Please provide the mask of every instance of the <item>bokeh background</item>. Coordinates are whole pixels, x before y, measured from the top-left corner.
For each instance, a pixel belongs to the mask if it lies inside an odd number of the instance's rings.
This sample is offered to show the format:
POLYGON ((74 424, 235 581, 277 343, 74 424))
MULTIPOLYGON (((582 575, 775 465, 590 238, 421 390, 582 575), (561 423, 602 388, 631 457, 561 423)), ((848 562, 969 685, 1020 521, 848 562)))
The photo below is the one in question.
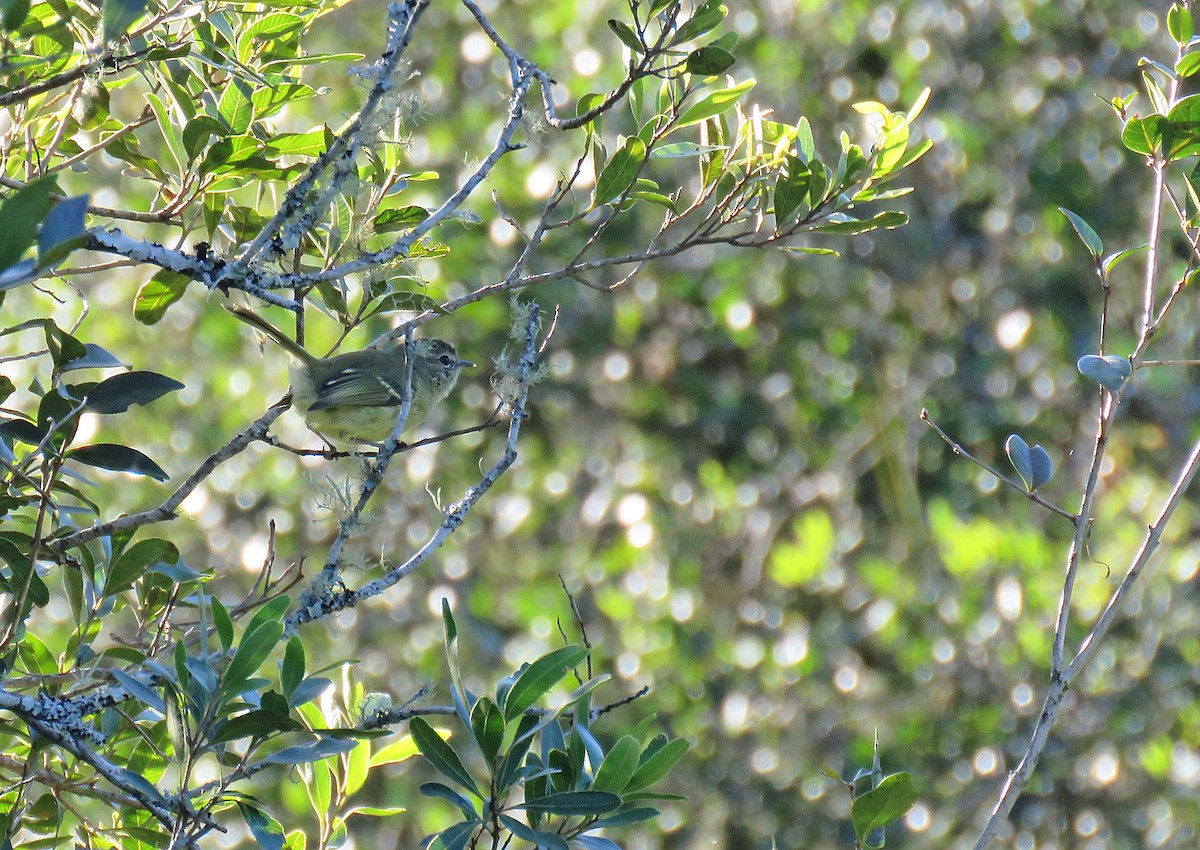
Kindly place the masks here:
MULTIPOLYGON (((310 667, 350 657, 365 688, 405 699, 426 683, 445 702, 439 599, 449 596, 461 623, 469 678, 479 686, 558 643, 576 628, 559 579, 574 593, 595 651, 595 669, 614 673, 599 700, 612 702, 649 684, 650 694, 622 710, 613 730, 647 716, 695 744, 665 789, 688 796, 655 823, 617 837, 629 848, 850 848, 846 791, 821 773, 869 766, 876 732, 885 771, 911 770, 922 799, 888 841, 897 848, 969 847, 1040 706, 1069 527, 959 458, 917 418, 921 409, 983 460, 1004 466, 1003 439, 1013 431, 1048 448, 1058 471, 1043 495, 1074 510, 1089 454, 1098 393, 1074 369, 1076 357, 1095 350, 1101 292, 1088 256, 1057 207, 1083 214, 1113 251, 1144 243, 1149 179, 1142 162, 1119 145, 1120 123, 1105 100, 1139 87, 1139 56, 1175 61, 1163 24, 1167 5, 1098 0, 897 0, 890 2, 730 1, 739 77, 759 80, 749 99, 789 122, 808 115, 822 151, 833 151, 840 130, 866 140, 857 100, 907 108, 927 85, 933 95, 916 131, 936 145, 912 172, 908 227, 811 243, 840 250, 843 258, 711 248, 654 264, 612 296, 562 282, 529 293, 559 315, 546 380, 535 389, 518 462, 439 555, 385 598, 308 635, 310 667)), ((1182 509, 1128 613, 1069 702, 1004 846, 1036 848, 1194 847, 1200 815, 1200 646, 1194 509, 1182 509)), ((179 477, 286 389, 285 364, 195 286, 157 327, 137 327, 128 316, 142 271, 89 281, 88 338, 188 384, 176 397, 103 425, 144 435, 134 442, 179 477)), ((176 527, 190 565, 213 570, 232 588, 261 564, 272 519, 281 561, 317 564, 336 527, 330 507, 355 465, 309 461, 261 448, 226 465, 186 507, 176 527)), ((1183 368, 1140 377, 1105 467, 1098 519, 1077 590, 1075 644, 1116 583, 1194 433, 1195 376, 1183 368)), ((436 2, 413 49, 406 118, 413 168, 439 170, 430 200, 488 150, 504 102, 503 65, 458 5, 436 2)), ((507 159, 472 206, 479 220, 454 223, 439 235, 452 252, 410 268, 438 299, 502 278, 518 247, 487 196, 527 221, 577 153, 574 140, 531 122, 528 149, 507 159)), ((506 39, 550 70, 573 99, 619 80, 621 46, 604 21, 624 14, 619 2, 484 2, 506 39)), ((424 540, 439 518, 426 487, 453 500, 499 452, 503 434, 491 431, 407 454, 357 553, 361 579, 424 540)), ((356 820, 355 847, 412 847, 451 815, 415 792, 424 768, 411 763, 367 785, 368 801, 409 806, 409 813, 376 823, 356 820)), ((505 348, 509 307, 500 299, 471 306, 428 327, 483 365, 505 348)), ((310 49, 376 52, 382 44, 383 1, 353 2, 308 34, 310 49)), ((313 79, 330 91, 290 119, 302 129, 351 116, 362 90, 339 68, 313 79)), ((1113 351, 1129 350, 1141 267, 1129 260, 1114 274, 1113 351)), ((484 417, 492 404, 486 367, 468 379, 434 424, 459 427, 484 417)), ((1151 357, 1194 356, 1196 307, 1186 292, 1173 325, 1156 340, 1151 357)), ((166 495, 159 485, 112 479, 120 508, 138 510, 166 495)), ((653 232, 652 217, 609 233, 604 250, 618 253, 653 232)), ((304 826, 301 788, 282 774, 260 797, 284 800, 304 826)), ((560 239, 539 262, 548 268, 578 247, 560 239)), ((290 414, 278 428, 295 443, 309 438, 290 414)))

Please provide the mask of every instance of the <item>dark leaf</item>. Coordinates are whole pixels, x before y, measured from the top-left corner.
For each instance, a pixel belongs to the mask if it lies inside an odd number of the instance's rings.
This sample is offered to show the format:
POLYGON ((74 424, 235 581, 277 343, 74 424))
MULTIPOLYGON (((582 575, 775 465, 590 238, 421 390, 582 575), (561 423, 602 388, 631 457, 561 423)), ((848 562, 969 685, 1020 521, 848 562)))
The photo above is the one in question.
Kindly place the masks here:
POLYGON ((621 799, 617 794, 600 791, 569 791, 561 793, 552 794, 524 803, 523 808, 548 814, 570 817, 575 816, 600 815, 614 810, 621 805, 621 799))
POLYGON ((728 51, 716 46, 710 45, 693 51, 687 58, 685 67, 688 72, 700 76, 711 76, 724 73, 735 64, 735 57, 728 51))
POLYGON ((441 773, 478 796, 481 796, 474 781, 467 771, 458 755, 423 718, 415 717, 410 720, 409 727, 413 739, 423 756, 441 773))
POLYGON ((145 405, 170 392, 184 389, 184 384, 166 376, 154 372, 144 371, 134 371, 120 374, 107 379, 94 386, 87 394, 87 409, 100 414, 113 414, 125 412, 132 405, 145 405))
POLYGON ((259 847, 263 850, 283 850, 285 843, 285 838, 282 826, 271 816, 258 808, 239 801, 237 805, 247 826, 259 847))
POLYGON ((77 448, 67 453, 67 458, 86 465, 107 470, 148 476, 155 480, 162 482, 168 481, 171 476, 147 456, 138 450, 123 445, 102 443, 77 448))
POLYGON ((60 191, 53 177, 43 177, 26 185, 11 195, 0 207, 0 272, 19 262, 24 252, 36 241, 38 228, 52 206, 51 195, 60 191))
POLYGON ((48 269, 57 265, 73 250, 82 245, 86 232, 85 217, 89 199, 86 194, 67 198, 58 202, 46 216, 39 231, 38 244, 38 264, 41 269, 48 269))
POLYGON ((104 36, 106 41, 112 41, 121 37, 127 31, 131 24, 144 14, 146 4, 145 0, 104 0, 103 7, 103 14, 104 36))
POLYGON ((109 352, 100 346, 92 343, 85 343, 84 347, 86 351, 85 355, 67 362, 58 370, 62 373, 88 368, 99 368, 122 367, 129 365, 122 362, 109 352))

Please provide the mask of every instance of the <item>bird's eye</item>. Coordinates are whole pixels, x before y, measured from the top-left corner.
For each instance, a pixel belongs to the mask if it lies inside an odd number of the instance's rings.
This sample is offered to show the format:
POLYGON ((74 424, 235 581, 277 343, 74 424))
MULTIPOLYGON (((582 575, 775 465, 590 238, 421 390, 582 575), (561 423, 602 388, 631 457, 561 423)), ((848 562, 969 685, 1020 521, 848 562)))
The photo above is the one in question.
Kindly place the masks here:
POLYGON ((453 360, 448 354, 444 354, 439 357, 439 362, 444 366, 448 367, 452 365, 453 360))

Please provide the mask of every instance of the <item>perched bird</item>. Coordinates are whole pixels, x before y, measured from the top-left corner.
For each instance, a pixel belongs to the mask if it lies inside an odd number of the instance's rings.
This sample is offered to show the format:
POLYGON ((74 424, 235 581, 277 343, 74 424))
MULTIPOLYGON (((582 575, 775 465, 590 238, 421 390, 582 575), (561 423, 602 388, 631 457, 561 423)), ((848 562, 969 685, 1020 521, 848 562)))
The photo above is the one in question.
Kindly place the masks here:
MULTIPOLYGON (((324 358, 316 357, 254 312, 240 307, 229 307, 230 312, 271 338, 288 353, 292 361, 290 373, 292 405, 305 419, 310 428, 322 436, 348 442, 379 444, 388 438, 396 423, 403 398, 405 377, 410 346, 401 344, 387 349, 355 351, 324 358)), ((422 421, 431 408, 445 398, 453 388, 463 367, 474 367, 475 363, 459 358, 453 345, 441 339, 415 339, 411 345, 413 355, 410 411, 405 426, 406 431, 413 429, 422 421)))

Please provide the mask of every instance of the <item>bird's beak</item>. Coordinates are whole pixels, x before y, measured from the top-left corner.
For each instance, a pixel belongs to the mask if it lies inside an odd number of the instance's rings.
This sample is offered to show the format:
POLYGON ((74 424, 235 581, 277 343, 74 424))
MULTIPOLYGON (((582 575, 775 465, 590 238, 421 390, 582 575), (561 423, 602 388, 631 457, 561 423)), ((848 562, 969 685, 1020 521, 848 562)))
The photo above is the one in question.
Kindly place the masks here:
POLYGON ((478 365, 470 360, 461 359, 456 363, 460 367, 475 367, 478 365))

